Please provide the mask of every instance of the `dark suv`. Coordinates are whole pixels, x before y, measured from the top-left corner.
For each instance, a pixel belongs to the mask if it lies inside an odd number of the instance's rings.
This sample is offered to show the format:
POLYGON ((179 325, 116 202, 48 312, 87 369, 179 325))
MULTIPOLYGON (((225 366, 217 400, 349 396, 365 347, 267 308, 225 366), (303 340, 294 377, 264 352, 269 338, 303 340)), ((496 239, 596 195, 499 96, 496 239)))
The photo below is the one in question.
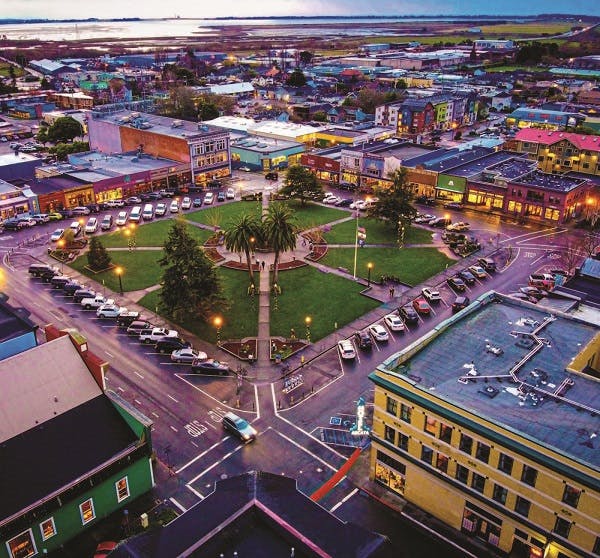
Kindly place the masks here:
POLYGON ((139 312, 135 311, 130 311, 119 314, 117 318, 117 327, 129 327, 134 321, 142 319, 139 312))
POLYGON ((74 296, 73 300, 75 303, 79 303, 85 298, 92 298, 96 295, 95 291, 88 288, 82 288, 75 291, 73 296, 74 296))
POLYGON ((179 349, 190 347, 190 343, 185 341, 178 337, 174 337, 170 338, 166 338, 158 341, 155 345, 155 349, 160 353, 171 353, 176 350, 181 350, 179 349))
POLYGON ((72 280, 63 285, 62 289, 66 296, 73 296, 76 291, 82 289, 82 285, 79 282, 72 280))
POLYGON ((411 306, 403 306, 398 309, 399 315, 405 323, 411 323, 416 324, 419 320, 418 315, 415 309, 411 306))
POLYGON ((372 341, 370 336, 368 332, 364 330, 355 332, 354 337, 355 342, 358 347, 363 350, 370 350, 372 347, 372 341))
POLYGON ((269 172, 265 174, 265 179, 270 180, 277 181, 278 179, 278 173, 276 172, 269 172))

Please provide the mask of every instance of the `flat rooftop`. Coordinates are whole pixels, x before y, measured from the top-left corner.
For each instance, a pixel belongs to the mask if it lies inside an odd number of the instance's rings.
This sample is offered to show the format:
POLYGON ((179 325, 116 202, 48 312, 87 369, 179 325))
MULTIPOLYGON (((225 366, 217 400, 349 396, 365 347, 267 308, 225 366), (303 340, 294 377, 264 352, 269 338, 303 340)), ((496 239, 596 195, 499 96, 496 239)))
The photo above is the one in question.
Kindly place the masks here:
POLYGON ((519 184, 536 186, 547 190, 551 190, 563 192, 567 192, 576 188, 586 181, 582 179, 569 177, 562 175, 555 175, 538 171, 534 171, 522 177, 515 181, 519 184))
POLYGON ((264 154, 296 148, 300 148, 304 149, 304 144, 299 142, 282 140, 277 140, 261 137, 245 136, 231 143, 231 148, 233 149, 237 148, 264 154))
POLYGON ((14 152, 9 153, 0 154, 0 166, 4 166, 11 165, 18 163, 33 161, 39 161, 40 159, 34 156, 27 153, 19 152, 16 156, 14 152))
MULTIPOLYGON (((433 396, 453 403, 476 415, 595 468, 600 472, 600 384, 590 376, 566 372, 572 360, 598 333, 598 327, 561 315, 554 315, 490 292, 478 299, 470 312, 464 312, 454 318, 455 322, 429 341, 412 357, 393 370, 412 380, 416 388, 428 392, 427 398, 433 396)), ((397 354, 387 362, 398 364, 397 354)))
POLYGON ((475 176, 489 168, 499 164, 516 158, 516 154, 505 151, 491 152, 488 150, 482 153, 479 149, 473 153, 470 151, 461 152, 452 157, 440 162, 437 168, 430 167, 433 170, 442 170, 445 172, 449 172, 453 175, 467 178, 475 176))

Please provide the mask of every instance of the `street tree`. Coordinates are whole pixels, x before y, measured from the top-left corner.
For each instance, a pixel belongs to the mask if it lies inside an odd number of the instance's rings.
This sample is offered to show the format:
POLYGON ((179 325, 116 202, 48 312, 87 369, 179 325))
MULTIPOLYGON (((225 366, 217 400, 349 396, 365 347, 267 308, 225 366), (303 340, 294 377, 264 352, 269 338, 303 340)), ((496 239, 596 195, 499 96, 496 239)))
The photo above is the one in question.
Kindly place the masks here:
POLYGON ((163 248, 163 256, 158 262, 164 269, 161 281, 162 288, 159 296, 161 309, 171 318, 177 321, 187 320, 200 318, 208 323, 211 316, 225 310, 226 302, 222 292, 222 287, 214 266, 205 254, 195 238, 189 234, 186 223, 180 219, 175 221, 169 232, 163 248))
POLYGON ((225 247, 229 250, 236 253, 245 255, 251 285, 255 283, 252 265, 251 254, 255 246, 261 237, 261 223, 255 214, 242 214, 224 230, 225 247))
POLYGON ((291 165, 288 169, 283 187, 280 189, 280 193, 291 197, 300 199, 302 206, 306 205, 306 200, 323 194, 323 187, 313 172, 300 165, 291 165))
POLYGON ((49 148, 48 152, 51 154, 56 156, 57 160, 66 160, 68 155, 68 154, 84 152, 89 151, 89 142, 80 142, 76 141, 72 143, 59 143, 56 145, 49 148))
POLYGON ((98 237, 92 237, 89 246, 89 250, 87 254, 88 265, 92 270, 97 271, 105 270, 109 268, 111 263, 111 257, 98 237))
POLYGON ((197 120, 197 109, 194 98, 195 94, 193 90, 189 87, 182 86, 171 89, 169 93, 169 97, 162 102, 159 108, 160 114, 174 118, 195 121, 197 120))
POLYGON ((409 224, 416 215, 416 211, 412 204, 413 198, 413 192, 411 187, 407 181, 407 171, 403 167, 389 174, 389 177, 392 181, 390 185, 376 188, 375 192, 380 201, 371 207, 367 211, 368 216, 379 220, 399 230, 404 226, 409 224))
POLYGON ((83 136, 83 129, 82 124, 72 117, 67 116, 67 117, 58 117, 53 124, 48 127, 47 134, 48 141, 55 143, 62 142, 70 142, 75 138, 79 136, 83 136))
POLYGON ((314 55, 309 51, 301 51, 299 54, 300 62, 305 66, 311 63, 313 59, 314 55))
POLYGON ((298 229, 293 211, 287 204, 279 202, 274 202, 269 205, 267 213, 263 221, 263 234, 264 242, 274 251, 273 280, 273 285, 278 283, 279 262, 281 254, 295 249, 297 233, 298 229))
POLYGON ((301 87, 306 85, 306 78, 303 72, 297 67, 290 75, 287 81, 287 84, 294 87, 301 87))

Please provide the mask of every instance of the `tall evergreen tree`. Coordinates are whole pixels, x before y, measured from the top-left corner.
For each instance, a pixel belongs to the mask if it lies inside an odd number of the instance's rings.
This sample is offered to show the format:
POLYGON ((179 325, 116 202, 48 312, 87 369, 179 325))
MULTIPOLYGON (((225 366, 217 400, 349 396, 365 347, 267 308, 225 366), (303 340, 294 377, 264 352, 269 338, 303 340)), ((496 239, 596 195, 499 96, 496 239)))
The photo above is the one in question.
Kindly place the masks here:
POLYGON ((97 271, 108 269, 111 263, 111 259, 109 254, 98 237, 92 237, 89 246, 89 250, 87 254, 88 265, 92 270, 97 271))
POLYGON ((409 223, 414 218, 416 211, 412 204, 413 198, 413 192, 412 188, 407 181, 407 172, 405 168, 401 168, 389 174, 392 182, 389 186, 378 188, 375 192, 380 201, 368 210, 368 216, 375 218, 389 224, 390 226, 399 228, 409 223))
POLYGON ((280 188, 280 193, 289 196, 300 199, 303 206, 306 204, 306 200, 315 196, 323 193, 323 188, 313 172, 300 165, 293 165, 288 168, 284 186, 280 188))

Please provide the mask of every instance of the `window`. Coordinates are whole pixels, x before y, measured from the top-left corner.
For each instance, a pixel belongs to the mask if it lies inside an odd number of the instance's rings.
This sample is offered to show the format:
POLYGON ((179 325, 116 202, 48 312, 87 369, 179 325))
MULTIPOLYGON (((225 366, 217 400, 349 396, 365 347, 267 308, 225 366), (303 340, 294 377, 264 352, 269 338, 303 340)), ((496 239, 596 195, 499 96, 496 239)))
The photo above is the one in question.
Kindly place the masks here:
POLYGON ((117 498, 118 502, 120 502, 129 497, 130 493, 129 492, 128 481, 127 477, 125 477, 116 482, 115 486, 117 494, 117 498))
POLYGON ((499 470, 509 475, 511 475, 514 462, 513 458, 505 454, 501 453, 499 458, 498 467, 499 470))
POLYGON ((485 476, 475 473, 474 473, 472 478, 471 487, 475 490, 481 493, 483 493, 485 487, 485 483, 486 479, 485 476))
POLYGON ((563 538, 568 538, 571 526, 571 522, 568 521, 560 517, 557 517, 553 531, 563 538))
POLYGON ((409 437, 401 433, 399 433, 398 438, 398 447, 404 451, 408 451, 408 449, 409 437))
POLYGON ((497 484, 494 485, 494 486, 492 498, 503 505, 506 503, 507 491, 507 489, 497 484))
POLYGON ((537 478, 537 470, 534 468, 524 464, 521 477, 521 481, 531 486, 535 486, 537 478))
POLYGON ((384 437, 386 441, 393 443, 395 443, 395 437, 396 431, 392 428, 389 426, 385 425, 384 430, 384 437))
POLYGON ((40 531, 42 535, 42 539, 45 541, 55 535, 56 535, 56 530, 53 518, 50 518, 40 524, 40 531))
POLYGON ((488 463, 489 459, 490 450, 490 446, 487 445, 481 442, 478 442, 477 445, 476 454, 476 458, 485 463, 488 463))
POLYGON ((386 405, 386 411, 391 414, 392 414, 397 417, 398 407, 398 401, 388 396, 387 398, 386 405))
POLYGON ((11 558, 27 558, 36 555, 37 551, 31 529, 26 531, 9 540, 7 543, 11 558))
POLYGON ((404 404, 401 404, 401 412, 400 419, 404 421, 410 423, 411 421, 411 416, 412 408, 404 404))
POLYGON ((441 422, 440 427, 440 432, 439 439, 447 443, 451 443, 452 431, 452 427, 441 422))
POLYGON ((79 505, 82 524, 85 524, 91 521, 95 518, 95 515, 92 498, 79 505))
POLYGON ((469 470, 465 467, 461 465, 457 465, 456 474, 455 476, 458 481, 467 484, 468 480, 468 476, 469 470))
POLYGON ((431 417, 427 417, 426 419, 425 426, 425 432, 426 432, 434 436, 436 436, 438 431, 438 421, 435 419, 431 417))
POLYGON ((578 489, 569 485, 566 485, 563 493, 562 502, 567 504, 573 507, 577 507, 579 499, 582 491, 578 489))
POLYGON ((448 459, 449 458, 442 454, 437 453, 437 457, 436 464, 436 468, 445 473, 447 473, 448 463, 448 459))
POLYGON ((527 499, 520 497, 522 496, 517 496, 515 507, 515 511, 519 514, 527 518, 529 513, 530 507, 530 501, 526 500, 527 499))
POLYGON ((432 464, 433 456, 433 451, 432 449, 425 446, 423 446, 422 449, 421 456, 421 460, 431 465, 432 464))
POLYGON ((473 440, 470 436, 463 434, 461 434, 461 436, 459 444, 459 449, 464 452, 470 454, 472 453, 473 440))

